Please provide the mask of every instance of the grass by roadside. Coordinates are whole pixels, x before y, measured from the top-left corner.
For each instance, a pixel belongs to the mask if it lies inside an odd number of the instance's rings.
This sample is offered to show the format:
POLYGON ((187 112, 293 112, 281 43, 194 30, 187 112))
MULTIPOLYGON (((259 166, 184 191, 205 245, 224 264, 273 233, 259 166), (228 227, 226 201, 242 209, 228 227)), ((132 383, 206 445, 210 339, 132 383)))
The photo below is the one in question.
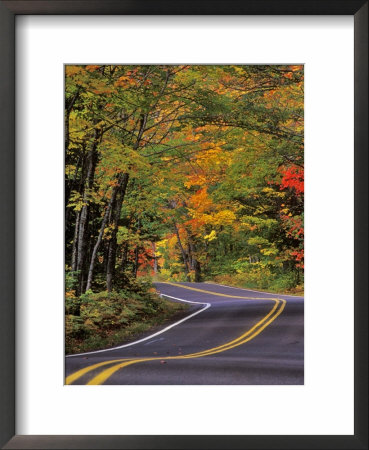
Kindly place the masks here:
MULTIPOLYGON (((304 288, 303 284, 292 287, 286 287, 286 281, 277 279, 274 283, 259 281, 263 282, 262 287, 259 287, 261 283, 250 281, 248 276, 242 274, 242 276, 225 274, 226 275, 220 275, 210 278, 205 278, 204 282, 221 284, 236 287, 270 293, 275 293, 296 296, 304 296, 304 288)), ((176 282, 187 281, 185 278, 178 280, 166 277, 158 273, 153 281, 162 282, 167 282, 165 281, 176 282)))
POLYGON ((209 281, 205 281, 205 283, 215 283, 225 285, 227 285, 231 287, 246 289, 263 292, 266 293, 274 293, 282 295, 286 295, 299 297, 303 297, 304 295, 304 291, 303 289, 285 290, 284 291, 278 290, 272 287, 269 289, 263 289, 255 287, 251 287, 243 284, 241 283, 237 284, 233 283, 234 284, 226 283, 221 283, 217 281, 211 281, 207 280, 209 281))
POLYGON ((282 283, 271 283, 266 287, 260 287, 255 283, 251 283, 241 279, 238 280, 237 277, 233 277, 229 275, 224 275, 220 276, 216 276, 211 280, 207 280, 208 283, 212 282, 225 285, 264 292, 269 293, 276 293, 284 295, 304 296, 304 289, 303 285, 298 285, 292 288, 288 288, 282 283))
POLYGON ((74 298, 70 296, 66 298, 65 335, 65 354, 72 354, 108 348, 134 340, 141 335, 185 314, 190 307, 186 304, 174 302, 162 298, 155 293, 153 289, 143 289, 142 292, 123 291, 110 293, 105 292, 84 294, 79 298, 74 298))

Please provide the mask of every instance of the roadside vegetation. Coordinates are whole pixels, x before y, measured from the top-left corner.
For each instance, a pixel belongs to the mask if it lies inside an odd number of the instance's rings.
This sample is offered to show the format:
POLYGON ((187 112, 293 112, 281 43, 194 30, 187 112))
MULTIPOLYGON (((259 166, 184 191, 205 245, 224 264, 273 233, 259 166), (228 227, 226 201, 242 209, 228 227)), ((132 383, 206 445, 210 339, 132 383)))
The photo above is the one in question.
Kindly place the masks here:
POLYGON ((133 335, 135 326, 165 320, 183 307, 159 299, 153 291, 150 278, 173 281, 209 281, 270 291, 298 293, 303 292, 304 222, 303 66, 166 66, 66 65, 65 125, 66 273, 66 346, 71 352, 118 343, 133 335))
POLYGON ((105 291, 94 293, 90 292, 83 294, 78 298, 73 295, 73 291, 68 291, 66 298, 65 335, 66 333, 65 348, 66 354, 71 354, 112 347, 131 340, 145 332, 165 323, 170 319, 184 315, 188 309, 188 305, 165 300, 159 296, 151 286, 151 283, 144 280, 131 280, 126 288, 109 293, 105 291))

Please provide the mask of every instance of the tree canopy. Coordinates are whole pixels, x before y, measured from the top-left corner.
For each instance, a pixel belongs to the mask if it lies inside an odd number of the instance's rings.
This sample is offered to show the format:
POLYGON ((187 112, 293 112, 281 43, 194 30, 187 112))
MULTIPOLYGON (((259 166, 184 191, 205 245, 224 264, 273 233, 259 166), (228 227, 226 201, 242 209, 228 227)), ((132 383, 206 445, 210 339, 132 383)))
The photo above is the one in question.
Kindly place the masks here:
POLYGON ((78 296, 88 291, 114 290, 126 285, 128 278, 147 274, 178 281, 218 280, 262 288, 291 289, 303 283, 304 142, 303 123, 303 66, 283 65, 205 65, 68 65, 65 70, 65 157, 66 241, 67 286, 78 296))

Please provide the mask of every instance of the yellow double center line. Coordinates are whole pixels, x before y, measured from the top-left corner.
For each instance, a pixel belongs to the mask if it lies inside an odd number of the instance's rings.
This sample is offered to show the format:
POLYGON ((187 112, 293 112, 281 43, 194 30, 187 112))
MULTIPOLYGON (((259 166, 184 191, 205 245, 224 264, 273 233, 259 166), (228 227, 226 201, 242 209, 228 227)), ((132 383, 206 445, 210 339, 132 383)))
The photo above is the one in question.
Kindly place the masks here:
POLYGON ((223 352, 243 344, 254 338, 258 335, 280 315, 285 307, 286 300, 278 298, 264 298, 239 296, 219 293, 214 292, 172 283, 165 283, 178 287, 212 295, 233 298, 237 298, 247 300, 256 300, 271 301, 275 303, 269 313, 242 335, 235 339, 222 345, 213 348, 190 354, 177 356, 165 357, 154 357, 135 359, 129 359, 125 358, 101 362, 84 368, 70 375, 66 379, 66 384, 71 384, 78 379, 89 372, 107 365, 113 365, 107 369, 103 370, 89 381, 87 385, 99 385, 103 383, 116 372, 123 368, 136 363, 157 360, 165 360, 182 359, 197 358, 223 352))

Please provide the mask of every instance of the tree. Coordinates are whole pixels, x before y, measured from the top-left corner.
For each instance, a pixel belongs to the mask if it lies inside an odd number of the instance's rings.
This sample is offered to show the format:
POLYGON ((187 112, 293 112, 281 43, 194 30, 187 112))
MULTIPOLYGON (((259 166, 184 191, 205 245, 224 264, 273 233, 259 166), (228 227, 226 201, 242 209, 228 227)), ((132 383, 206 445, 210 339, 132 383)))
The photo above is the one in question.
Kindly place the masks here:
POLYGON ((74 278, 77 296, 89 289, 106 289, 111 292, 132 275, 140 274, 140 268, 155 269, 173 279, 198 280, 224 275, 258 273, 266 284, 294 273, 294 284, 301 282, 303 263, 303 66, 156 66, 80 65, 66 67, 65 132, 66 172, 66 260, 74 278))

